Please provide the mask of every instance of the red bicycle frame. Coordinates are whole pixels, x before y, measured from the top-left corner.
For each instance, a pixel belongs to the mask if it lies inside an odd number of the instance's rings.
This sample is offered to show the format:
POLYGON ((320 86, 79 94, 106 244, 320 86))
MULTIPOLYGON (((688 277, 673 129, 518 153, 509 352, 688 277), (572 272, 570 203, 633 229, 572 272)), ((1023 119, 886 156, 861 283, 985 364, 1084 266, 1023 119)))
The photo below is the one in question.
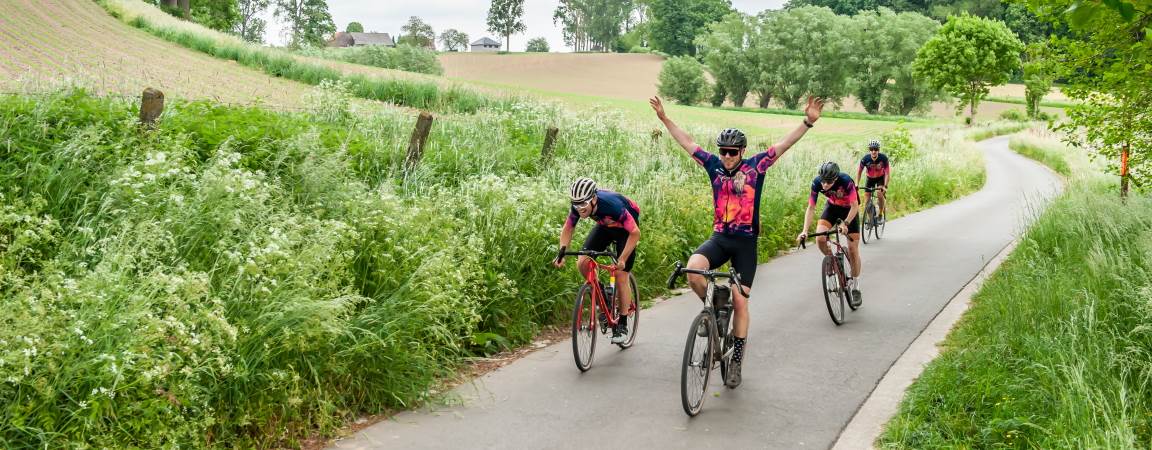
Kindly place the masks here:
MULTIPOLYGON (((634 298, 628 311, 619 316, 610 310, 607 300, 604 298, 602 285, 599 280, 599 276, 600 270, 606 270, 609 274, 610 285, 616 286, 616 278, 615 273, 618 269, 617 263, 607 264, 601 264, 595 260, 595 256, 610 256, 605 254, 597 255, 589 255, 585 254, 582 256, 588 256, 588 263, 589 269, 585 275, 585 282, 592 287, 592 296, 594 304, 603 311, 607 322, 610 327, 615 327, 618 322, 617 317, 629 315, 637 306, 634 298)), ((590 323, 594 326, 596 318, 592 316, 590 323)), ((575 255, 583 252, 570 252, 575 255)), ((616 295, 624 295, 616 291, 616 295)), ((579 318, 582 322, 583 317, 579 318)))

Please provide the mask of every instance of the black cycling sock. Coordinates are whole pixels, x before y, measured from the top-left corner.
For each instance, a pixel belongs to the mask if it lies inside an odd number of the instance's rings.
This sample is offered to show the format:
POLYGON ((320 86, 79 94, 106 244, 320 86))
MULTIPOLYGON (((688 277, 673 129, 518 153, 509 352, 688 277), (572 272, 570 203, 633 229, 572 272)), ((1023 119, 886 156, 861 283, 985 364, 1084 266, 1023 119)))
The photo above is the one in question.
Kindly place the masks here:
POLYGON ((626 315, 622 315, 619 320, 618 323, 621 327, 626 327, 627 325, 627 317, 626 315))
POLYGON ((734 346, 733 361, 739 364, 742 360, 746 338, 734 337, 734 346))

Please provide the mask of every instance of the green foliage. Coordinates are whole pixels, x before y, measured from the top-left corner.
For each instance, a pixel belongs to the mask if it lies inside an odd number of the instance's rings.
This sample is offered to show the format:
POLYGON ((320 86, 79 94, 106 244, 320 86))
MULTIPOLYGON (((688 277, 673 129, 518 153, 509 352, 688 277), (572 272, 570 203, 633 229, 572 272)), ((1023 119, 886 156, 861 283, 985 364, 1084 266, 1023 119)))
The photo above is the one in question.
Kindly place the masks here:
POLYGON ((455 29, 448 29, 441 33, 439 40, 441 47, 444 51, 451 51, 451 52, 467 50, 469 45, 469 36, 465 33, 459 31, 455 29))
POLYGON ((927 108, 936 97, 936 91, 912 72, 912 64, 920 47, 931 38, 939 27, 937 22, 920 14, 908 12, 896 13, 886 8, 882 8, 877 11, 865 11, 853 17, 851 25, 847 28, 853 51, 850 55, 853 91, 857 99, 869 113, 876 114, 882 111, 889 114, 905 115, 927 108))
POLYGON ((259 44, 263 44, 263 38, 266 27, 266 21, 261 17, 266 11, 270 4, 270 0, 238 0, 237 3, 238 18, 231 32, 247 42, 259 44))
POLYGON ((707 93, 708 83, 705 77, 703 67, 697 60, 689 56, 680 56, 666 60, 659 75, 658 93, 662 96, 672 99, 681 104, 692 105, 700 102, 707 93))
POLYGON ((1152 175, 1152 117, 1152 106, 1149 102, 1149 81, 1152 77, 1152 29, 1149 25, 1152 16, 1146 8, 1138 8, 1133 1, 1113 0, 1099 3, 1068 0, 1030 0, 1028 6, 1050 24, 1071 28, 1070 36, 1051 40, 1051 49, 1055 54, 1057 74, 1064 82, 1062 91, 1077 102, 1066 109, 1068 120, 1057 127, 1065 133, 1065 142, 1075 147, 1091 149, 1109 163, 1109 169, 1118 174, 1121 151, 1128 148, 1130 173, 1137 185, 1145 185, 1152 175))
POLYGON ((1152 310, 1146 300, 1152 289, 1152 241, 1144 237, 1152 223, 1152 202, 1146 197, 1130 197, 1125 204, 1110 194, 1116 184, 1093 181, 1075 183, 1038 218, 1003 265, 982 286, 965 317, 942 344, 943 351, 909 388, 897 416, 885 426, 878 448, 1148 448, 1152 443, 1152 333, 1152 310))
POLYGON ((697 33, 704 31, 708 24, 719 21, 733 11, 729 0, 651 0, 649 9, 650 21, 648 25, 652 48, 674 56, 689 55, 696 55, 695 41, 697 33))
POLYGON ((415 47, 435 49, 434 43, 436 36, 432 27, 417 16, 410 16, 409 20, 401 28, 402 34, 396 43, 409 45, 415 47))
POLYGON ((822 97, 837 105, 849 92, 849 78, 851 74, 851 66, 845 63, 854 51, 853 45, 845 31, 851 24, 851 18, 836 15, 829 9, 821 7, 803 7, 762 13, 761 24, 757 39, 753 40, 762 83, 768 84, 772 93, 786 108, 795 109, 800 107, 802 99, 809 95, 822 97))
POLYGON ((336 27, 331 17, 325 0, 275 0, 275 8, 274 16, 287 24, 288 32, 290 37, 288 46, 293 49, 297 49, 309 46, 323 46, 326 38, 336 32, 336 27))
POLYGON ((722 106, 728 94, 725 88, 722 84, 717 83, 712 85, 711 86, 711 94, 709 98, 709 103, 714 107, 718 107, 722 106))
POLYGON ((910 131, 901 122, 898 126, 882 135, 881 140, 883 151, 892 163, 903 162, 909 161, 918 156, 916 146, 912 139, 910 131))
POLYGON ((562 35, 565 43, 572 46, 575 51, 611 51, 620 47, 627 48, 638 45, 639 41, 634 39, 621 45, 621 34, 627 27, 631 16, 638 6, 639 2, 632 0, 563 0, 553 12, 554 23, 562 26, 562 35))
POLYGON ((549 52, 549 46, 546 39, 542 37, 538 37, 529 40, 527 44, 526 51, 529 52, 549 52))
POLYGON ((1012 72, 1020 68, 1020 54, 1024 49, 1023 45, 1002 22, 966 15, 950 17, 947 23, 920 50, 914 63, 914 73, 927 79, 934 87, 943 89, 960 100, 957 106, 958 113, 966 106, 970 107, 970 117, 974 117, 979 101, 989 93, 989 87, 1006 83, 1012 72))
POLYGON ((1047 166, 1056 172, 1067 177, 1072 175, 1071 169, 1069 163, 1063 155, 1070 150, 1064 146, 1056 145, 1049 141, 1035 138, 1027 134, 1020 134, 1012 137, 1009 143, 1010 149, 1022 155, 1037 161, 1047 166))
POLYGON ((1045 39, 1053 30, 1041 21, 1020 3, 1010 2, 1003 2, 999 0, 941 0, 928 2, 911 0, 789 0, 785 7, 792 8, 807 6, 819 6, 828 7, 838 14, 845 15, 854 15, 886 8, 898 12, 911 12, 927 16, 939 21, 944 21, 950 16, 966 14, 1002 21, 1024 42, 1033 42, 1045 39))
MULTIPOLYGON (((740 13, 732 13, 722 21, 711 24, 707 33, 697 37, 696 45, 705 64, 716 82, 716 93, 722 92, 738 107, 742 107, 749 92, 752 88, 753 80, 757 78, 756 66, 753 54, 744 46, 752 37, 752 33, 755 28, 755 19, 740 13)), ((725 97, 720 97, 718 102, 713 98, 713 106, 721 106, 725 97)))
POLYGON ((526 30, 526 26, 523 21, 524 8, 524 0, 492 0, 488 14, 486 23, 489 31, 505 37, 505 51, 511 51, 510 42, 510 37, 512 34, 521 33, 526 30))
POLYGON ((438 75, 443 75, 443 68, 435 52, 427 49, 406 44, 402 44, 392 48, 381 46, 366 46, 339 48, 335 47, 307 48, 297 51, 302 55, 344 61, 351 63, 405 71, 438 75))
POLYGON ((364 32, 364 26, 359 22, 350 22, 346 27, 345 31, 350 33, 353 32, 360 32, 360 33, 364 32))
POLYGON ((1024 121, 1030 119, 1026 112, 1016 109, 1006 109, 1000 113, 999 117, 1004 120, 1013 121, 1024 121))
POLYGON ((1034 43, 1027 46, 1027 58, 1023 66, 1023 76, 1026 87, 1026 106, 1028 117, 1033 118, 1040 118, 1040 105, 1044 97, 1052 89, 1054 69, 1051 52, 1045 43, 1034 43))

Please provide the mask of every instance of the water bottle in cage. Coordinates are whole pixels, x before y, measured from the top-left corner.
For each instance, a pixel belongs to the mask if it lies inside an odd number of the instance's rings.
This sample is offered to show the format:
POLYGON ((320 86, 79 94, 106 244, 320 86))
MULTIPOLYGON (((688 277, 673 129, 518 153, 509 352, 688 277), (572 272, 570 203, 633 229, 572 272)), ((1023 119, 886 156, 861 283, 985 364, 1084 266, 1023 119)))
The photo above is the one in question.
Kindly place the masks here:
POLYGON ((717 312, 718 324, 718 329, 722 336, 727 330, 728 323, 732 310, 732 306, 730 300, 731 293, 729 287, 717 285, 714 292, 713 299, 713 305, 717 312))

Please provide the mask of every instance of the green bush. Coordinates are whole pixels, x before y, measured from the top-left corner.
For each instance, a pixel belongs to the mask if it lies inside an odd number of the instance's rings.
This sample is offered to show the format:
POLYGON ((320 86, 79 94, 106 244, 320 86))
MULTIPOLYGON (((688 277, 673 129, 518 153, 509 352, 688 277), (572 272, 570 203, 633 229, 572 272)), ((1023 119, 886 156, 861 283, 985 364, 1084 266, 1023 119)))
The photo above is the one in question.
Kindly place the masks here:
POLYGON ((549 46, 545 38, 541 37, 537 37, 529 40, 526 48, 526 52, 549 52, 549 46))
POLYGON ((337 60, 358 64, 391 69, 436 75, 443 75, 443 69, 434 51, 409 45, 399 45, 394 48, 379 46, 368 46, 343 48, 323 47, 302 49, 296 52, 306 56, 337 60))
POLYGON ((1002 111, 999 117, 1003 120, 1015 121, 1019 122, 1028 120, 1027 116, 1022 111, 1014 109, 1007 109, 1002 111))
POLYGON ((883 151, 892 163, 907 161, 917 156, 918 153, 910 132, 901 122, 892 130, 882 135, 881 140, 883 151))
POLYGON ((659 75, 658 93, 662 96, 672 99, 680 104, 691 105, 699 103, 706 95, 708 83, 705 77, 703 65, 690 56, 680 56, 666 60, 659 75))

